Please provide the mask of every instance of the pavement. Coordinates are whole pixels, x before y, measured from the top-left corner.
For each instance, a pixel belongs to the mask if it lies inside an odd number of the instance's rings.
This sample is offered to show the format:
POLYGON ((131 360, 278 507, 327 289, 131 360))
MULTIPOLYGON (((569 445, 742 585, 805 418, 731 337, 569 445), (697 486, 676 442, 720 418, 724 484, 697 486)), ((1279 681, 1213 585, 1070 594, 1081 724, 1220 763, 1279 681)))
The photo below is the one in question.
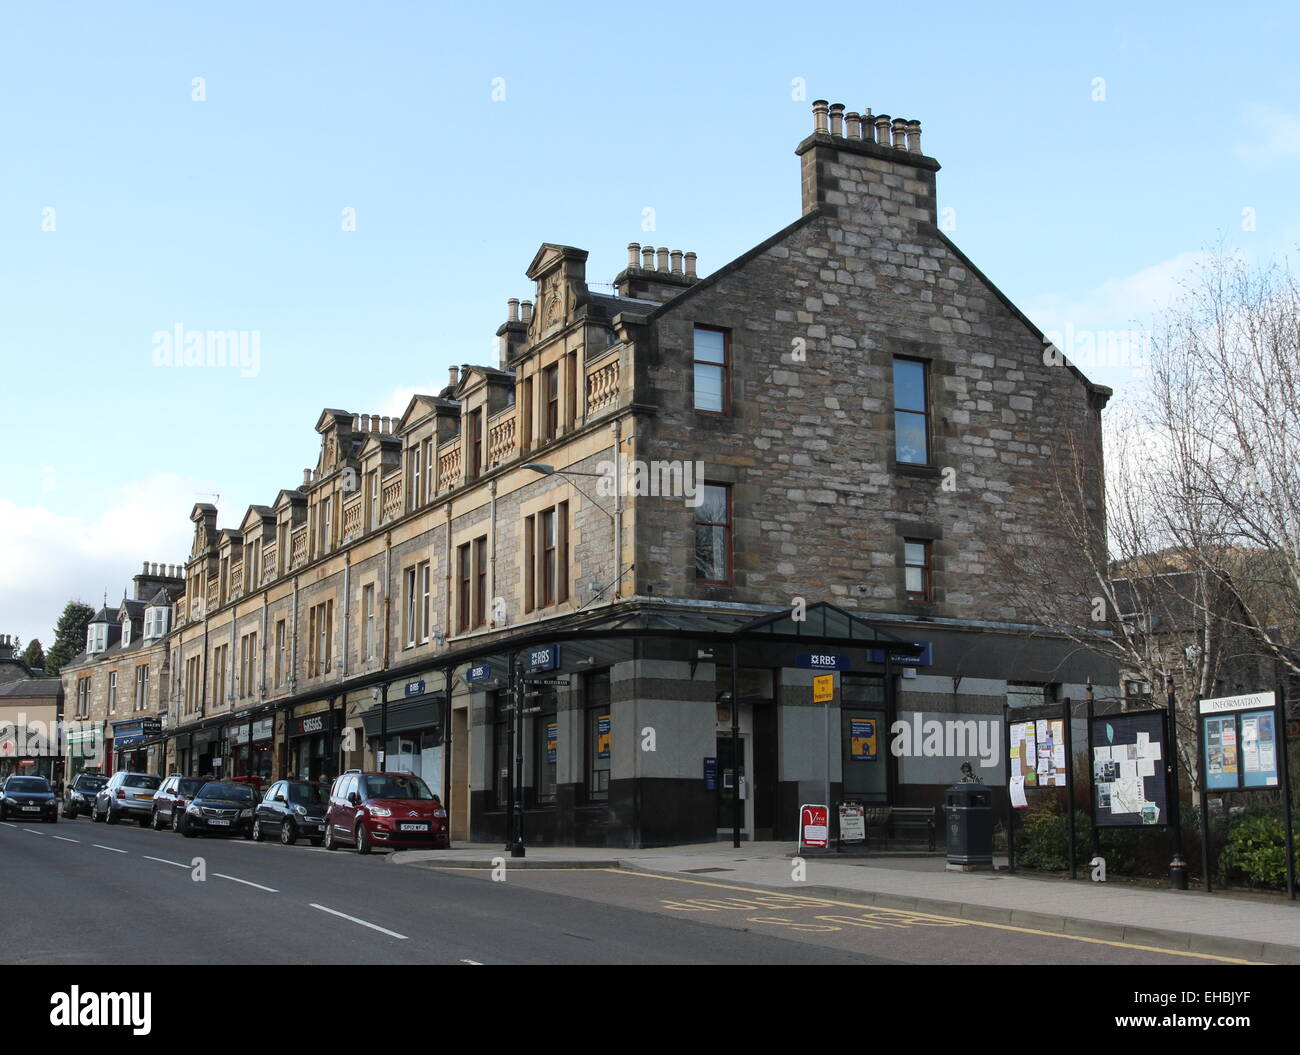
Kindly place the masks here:
POLYGON ((860 903, 995 924, 1005 924, 1045 932, 1271 963, 1300 963, 1300 903, 1248 895, 1145 889, 1130 885, 1011 874, 1006 871, 948 872, 943 855, 876 857, 829 855, 803 857, 803 876, 799 879, 789 843, 759 842, 736 849, 723 842, 638 850, 564 847, 528 847, 525 858, 512 858, 499 845, 461 844, 448 851, 395 853, 393 863, 433 869, 582 869, 613 868, 646 874, 713 877, 734 885, 852 899, 860 903))

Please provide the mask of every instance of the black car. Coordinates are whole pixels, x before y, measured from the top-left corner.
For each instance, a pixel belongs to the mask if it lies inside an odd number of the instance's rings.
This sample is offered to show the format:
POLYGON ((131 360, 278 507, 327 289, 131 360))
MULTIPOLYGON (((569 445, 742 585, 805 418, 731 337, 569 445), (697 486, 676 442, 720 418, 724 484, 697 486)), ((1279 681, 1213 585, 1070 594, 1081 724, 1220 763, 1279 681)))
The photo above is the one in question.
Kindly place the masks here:
POLYGON ((315 846, 321 846, 325 828, 325 817, 328 801, 320 785, 308 782, 284 780, 272 785, 254 811, 252 837, 254 841, 261 841, 269 835, 278 835, 283 845, 292 845, 300 838, 307 838, 315 846))
POLYGON ((258 793, 249 785, 217 781, 204 784, 186 806, 179 822, 179 832, 186 837, 195 837, 201 833, 236 834, 251 837, 254 810, 259 800, 258 793))
POLYGON ((188 803, 206 782, 201 778, 181 776, 173 774, 166 778, 153 798, 151 825, 156 831, 169 827, 174 831, 179 831, 180 820, 188 803))
POLYGON ((82 814, 89 815, 93 811, 95 799, 98 793, 108 782, 108 777, 91 774, 79 774, 66 789, 63 796, 62 817, 72 819, 82 814))
POLYGON ((57 823, 59 803, 52 791, 48 780, 42 777, 14 775, 6 779, 0 793, 0 821, 12 817, 19 817, 35 821, 57 823))

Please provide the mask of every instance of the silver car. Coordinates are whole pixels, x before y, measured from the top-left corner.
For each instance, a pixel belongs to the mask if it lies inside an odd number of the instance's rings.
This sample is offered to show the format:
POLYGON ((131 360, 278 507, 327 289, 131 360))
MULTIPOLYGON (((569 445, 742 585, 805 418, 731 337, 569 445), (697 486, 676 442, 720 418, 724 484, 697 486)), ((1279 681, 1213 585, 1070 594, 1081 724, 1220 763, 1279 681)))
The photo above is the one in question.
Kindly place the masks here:
POLYGON ((97 794, 91 814, 92 821, 103 821, 114 825, 123 819, 134 819, 142 827, 147 827, 151 820, 153 797, 161 786, 163 778, 158 775, 119 771, 111 776, 107 784, 97 794))

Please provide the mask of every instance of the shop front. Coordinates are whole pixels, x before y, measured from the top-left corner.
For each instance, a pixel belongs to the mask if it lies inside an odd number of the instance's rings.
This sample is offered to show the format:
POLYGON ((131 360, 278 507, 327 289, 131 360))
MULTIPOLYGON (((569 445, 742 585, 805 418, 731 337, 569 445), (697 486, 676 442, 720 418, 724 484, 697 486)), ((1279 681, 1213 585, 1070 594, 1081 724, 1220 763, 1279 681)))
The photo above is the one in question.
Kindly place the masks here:
POLYGON ((105 771, 105 759, 103 753, 103 730, 98 724, 78 723, 65 727, 64 738, 66 751, 64 776, 65 782, 70 782, 83 772, 99 774, 105 771))
POLYGON ((339 774, 338 757, 338 711, 324 710, 313 714, 286 718, 286 731, 288 766, 288 777, 295 780, 330 783, 339 774))
POLYGON ((112 750, 116 770, 145 773, 150 772, 150 742, 155 744, 162 730, 158 718, 146 717, 112 723, 112 750))
POLYGON ((386 710, 382 702, 363 713, 364 735, 377 769, 392 772, 402 772, 421 777, 435 794, 443 796, 443 771, 444 757, 442 732, 445 698, 443 692, 429 692, 427 680, 416 680, 402 684, 402 698, 387 703, 386 710))
POLYGON ((257 719, 250 719, 225 727, 229 762, 225 774, 232 779, 264 786, 271 781, 274 761, 274 715, 270 715, 257 719))

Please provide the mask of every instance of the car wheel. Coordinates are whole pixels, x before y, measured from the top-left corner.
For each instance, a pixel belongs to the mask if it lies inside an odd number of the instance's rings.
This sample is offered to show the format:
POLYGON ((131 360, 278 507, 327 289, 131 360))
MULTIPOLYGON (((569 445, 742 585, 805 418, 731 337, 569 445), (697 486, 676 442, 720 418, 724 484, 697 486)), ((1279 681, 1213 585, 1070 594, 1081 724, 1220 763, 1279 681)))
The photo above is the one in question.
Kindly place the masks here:
POLYGON ((163 823, 160 812, 156 809, 151 812, 150 825, 154 830, 159 831, 163 829, 163 823))
POLYGON ((325 849, 330 851, 337 850, 339 847, 334 834, 333 825, 327 822, 326 830, 323 839, 323 845, 325 849))
POLYGON ((355 832, 356 842, 356 850, 358 854, 367 855, 371 853, 371 845, 367 830, 363 821, 357 827, 355 832))
POLYGON ((297 834, 292 820, 286 817, 282 821, 281 825, 280 840, 283 845, 287 846, 291 846, 295 844, 297 840, 297 834))
POLYGON ((98 812, 97 804, 92 804, 90 811, 90 818, 93 823, 98 823, 100 819, 98 812))
POLYGON ((256 842, 260 842, 264 841, 264 834, 260 819, 255 819, 252 824, 251 835, 252 840, 256 842))
POLYGON ((110 805, 106 810, 104 820, 109 825, 115 825, 119 823, 119 819, 116 813, 113 811, 110 805))
POLYGON ((181 819, 182 815, 174 806, 173 809, 170 821, 170 827, 173 832, 181 832, 181 819))
POLYGON ((179 830, 184 837, 191 838, 197 837, 197 833, 192 827, 186 819, 181 819, 179 830))

